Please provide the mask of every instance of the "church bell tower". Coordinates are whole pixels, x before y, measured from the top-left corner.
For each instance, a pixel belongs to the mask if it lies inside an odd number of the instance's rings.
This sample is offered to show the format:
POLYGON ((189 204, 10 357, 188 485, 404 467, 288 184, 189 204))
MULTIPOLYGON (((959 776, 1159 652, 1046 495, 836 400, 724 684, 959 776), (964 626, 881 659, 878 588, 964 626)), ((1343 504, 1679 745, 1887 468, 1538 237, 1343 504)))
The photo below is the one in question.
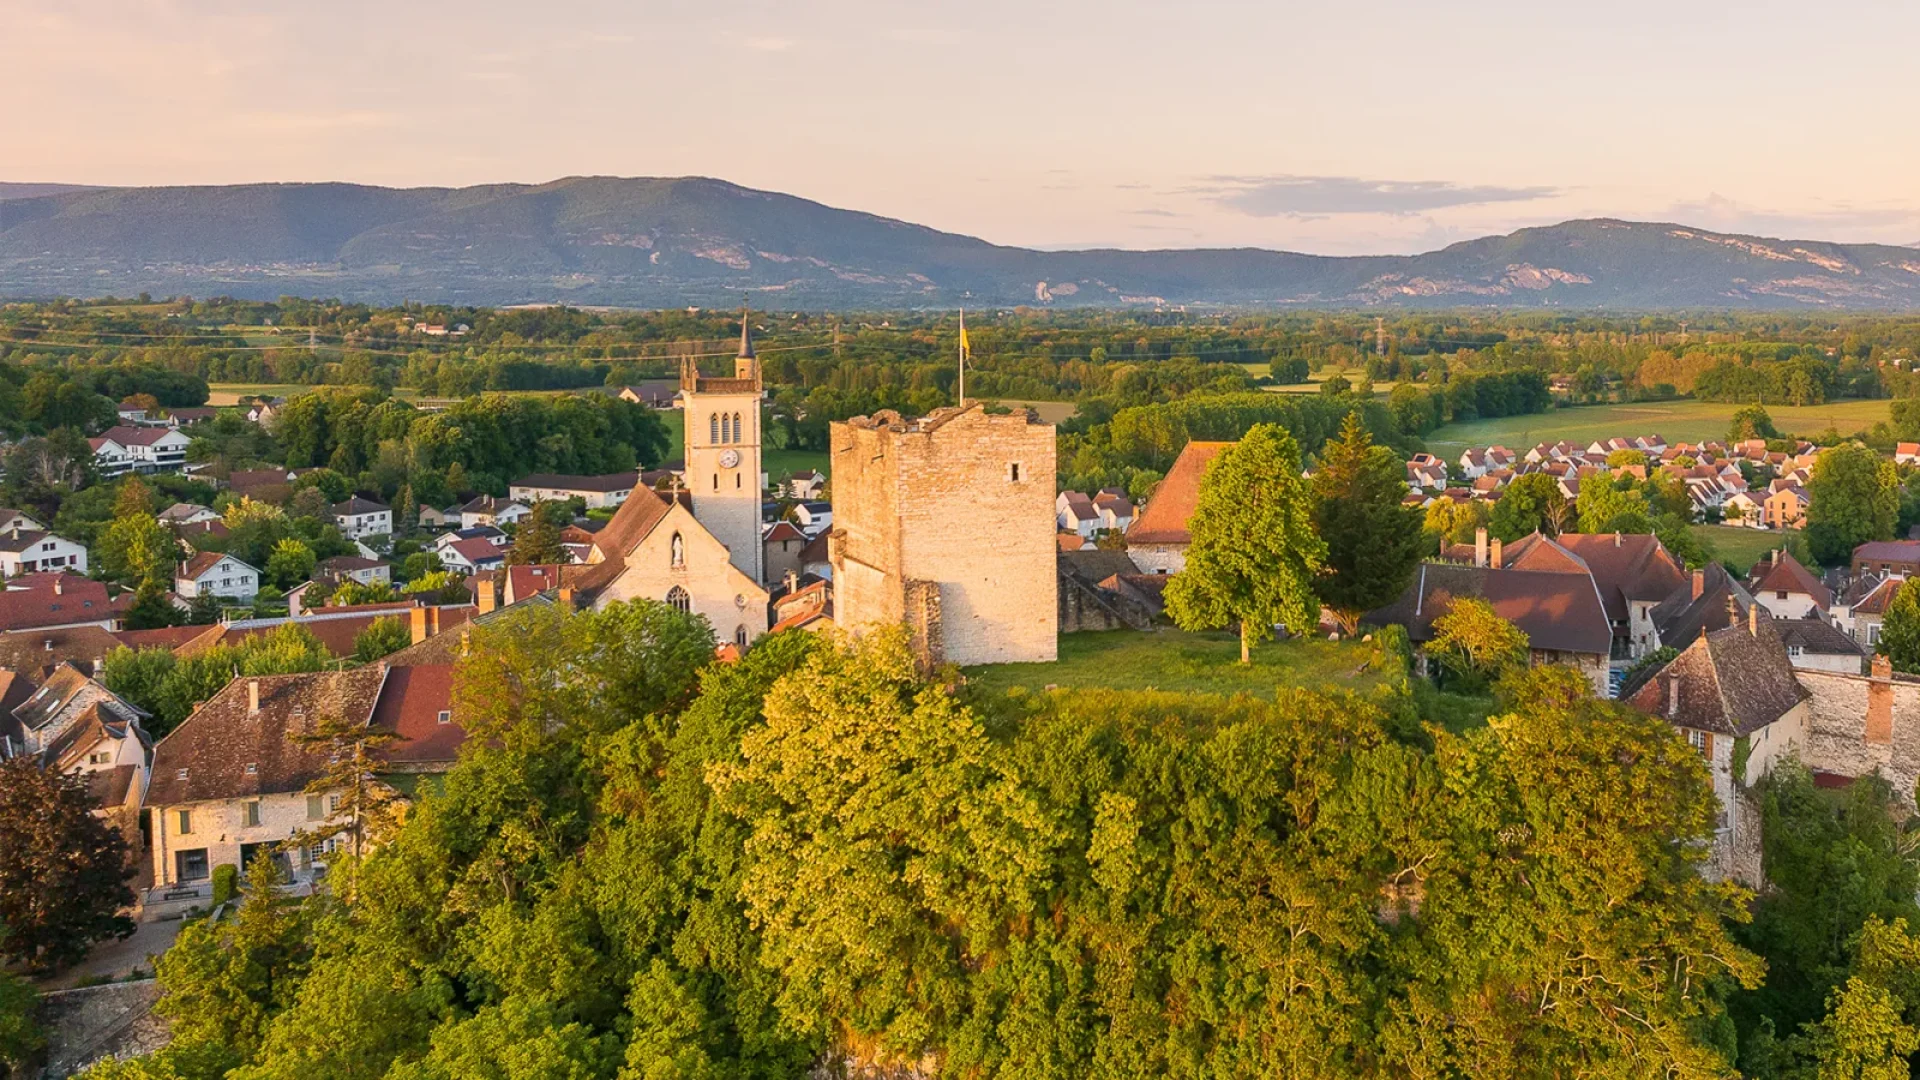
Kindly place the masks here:
POLYGON ((731 377, 703 377, 694 358, 682 359, 680 378, 685 420, 685 475, 695 518, 728 549, 731 563, 758 584, 764 582, 761 512, 762 503, 761 370, 754 350, 747 310, 742 312, 739 348, 731 377))

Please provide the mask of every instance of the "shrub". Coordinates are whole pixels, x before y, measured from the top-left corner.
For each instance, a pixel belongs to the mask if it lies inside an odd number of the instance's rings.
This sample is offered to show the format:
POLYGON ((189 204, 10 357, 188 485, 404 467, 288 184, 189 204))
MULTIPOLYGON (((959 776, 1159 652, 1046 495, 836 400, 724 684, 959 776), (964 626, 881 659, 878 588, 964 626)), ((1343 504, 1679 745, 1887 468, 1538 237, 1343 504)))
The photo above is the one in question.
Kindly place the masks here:
POLYGON ((232 864, 222 864, 214 868, 212 876, 212 903, 216 907, 229 902, 235 898, 238 890, 238 867, 232 864))

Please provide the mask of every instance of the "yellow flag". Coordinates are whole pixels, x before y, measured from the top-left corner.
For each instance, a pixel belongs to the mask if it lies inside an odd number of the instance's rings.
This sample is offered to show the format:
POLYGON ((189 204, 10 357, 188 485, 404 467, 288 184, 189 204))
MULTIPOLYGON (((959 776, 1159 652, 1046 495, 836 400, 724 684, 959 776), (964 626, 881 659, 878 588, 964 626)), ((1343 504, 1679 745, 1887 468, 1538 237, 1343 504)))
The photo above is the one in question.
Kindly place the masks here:
POLYGON ((960 349, 963 354, 967 354, 970 350, 968 335, 963 320, 959 329, 959 339, 960 349))

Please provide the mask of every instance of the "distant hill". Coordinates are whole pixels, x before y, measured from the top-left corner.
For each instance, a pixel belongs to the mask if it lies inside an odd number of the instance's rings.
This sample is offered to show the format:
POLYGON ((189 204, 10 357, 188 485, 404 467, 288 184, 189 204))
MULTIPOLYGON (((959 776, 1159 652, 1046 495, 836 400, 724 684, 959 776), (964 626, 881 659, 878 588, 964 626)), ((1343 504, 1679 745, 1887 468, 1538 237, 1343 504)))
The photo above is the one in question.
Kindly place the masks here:
POLYGON ((52 183, 34 183, 0 182, 0 201, 37 197, 76 191, 96 190, 85 185, 79 185, 52 183))
POLYGON ((1589 219, 1474 240, 1416 256, 1327 257, 1254 249, 1044 252, 1011 247, 717 180, 575 177, 540 185, 397 189, 333 183, 68 190, 57 185, 0 185, 0 296, 132 294, 323 295, 370 301, 414 300, 495 304, 541 302, 648 307, 736 304, 744 293, 765 308, 948 307, 958 303, 1083 305, 1466 306, 1646 309, 1686 307, 1920 309, 1920 258, 1910 248, 1734 236, 1671 224, 1589 219))

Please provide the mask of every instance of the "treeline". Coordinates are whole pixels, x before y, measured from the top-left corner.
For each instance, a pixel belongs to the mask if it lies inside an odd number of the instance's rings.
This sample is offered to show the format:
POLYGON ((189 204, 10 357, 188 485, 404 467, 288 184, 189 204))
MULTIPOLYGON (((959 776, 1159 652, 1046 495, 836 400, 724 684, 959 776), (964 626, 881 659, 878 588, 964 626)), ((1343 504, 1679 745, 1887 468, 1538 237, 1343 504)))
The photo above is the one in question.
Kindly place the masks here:
POLYGON ((96 1067, 92 1080, 488 1076, 801 1078, 819 1068, 991 1077, 1725 1075, 1733 1053, 1724 997, 1761 980, 1761 963, 1727 935, 1749 898, 1697 875, 1716 811, 1706 767, 1664 722, 1570 693, 1566 679, 1527 679, 1510 687, 1498 722, 1460 734, 1412 726, 1402 658, 1382 650, 1377 660, 1401 685, 1369 697, 1290 690, 1274 701, 1091 691, 969 700, 916 676, 902 635, 877 635, 849 648, 804 634, 774 635, 736 664, 714 665, 705 623, 643 601, 591 615, 531 610, 479 629, 457 675, 455 712, 470 733, 459 764, 360 865, 335 855, 326 892, 293 906, 248 902, 237 919, 189 925, 157 970, 174 1044, 152 1057, 96 1067))
POLYGON ((118 402, 141 395, 153 398, 153 404, 164 407, 189 407, 203 405, 209 398, 208 384, 202 378, 157 365, 122 360, 94 366, 68 365, 34 367, 0 359, 0 435, 42 435, 59 428, 71 428, 89 436, 117 423, 118 402))

